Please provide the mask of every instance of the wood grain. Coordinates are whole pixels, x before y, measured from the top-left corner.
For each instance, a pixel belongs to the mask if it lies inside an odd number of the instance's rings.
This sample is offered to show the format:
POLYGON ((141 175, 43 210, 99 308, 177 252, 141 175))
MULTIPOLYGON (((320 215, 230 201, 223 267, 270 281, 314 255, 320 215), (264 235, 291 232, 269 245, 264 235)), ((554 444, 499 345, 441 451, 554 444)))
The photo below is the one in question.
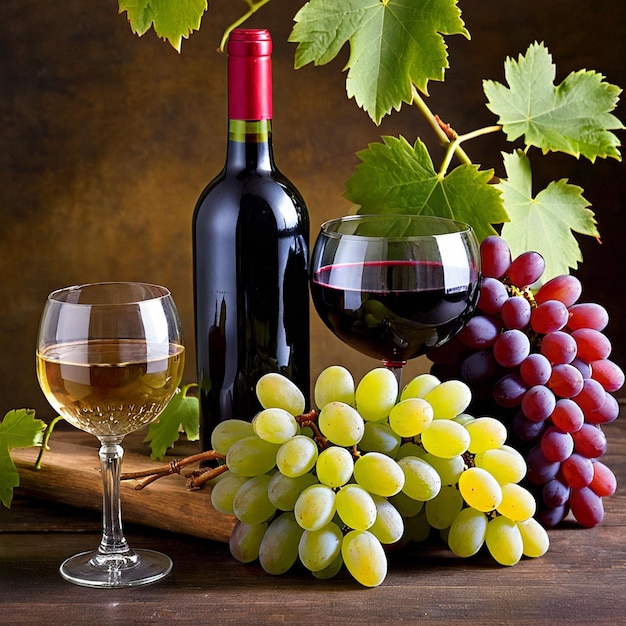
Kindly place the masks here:
MULTIPOLYGON (((98 442, 96 438, 79 432, 54 432, 49 450, 45 452, 42 471, 35 471, 33 467, 37 454, 35 448, 14 450, 12 454, 20 475, 20 486, 16 491, 16 496, 27 496, 100 511, 102 507, 102 493, 98 455, 98 442)), ((193 536, 227 542, 235 522, 234 518, 220 513, 213 508, 210 498, 210 486, 194 491, 186 490, 184 477, 173 475, 158 480, 140 491, 136 490, 137 480, 123 481, 121 488, 123 518, 125 522, 135 523, 193 536)), ((129 437, 123 460, 123 472, 131 472, 154 468, 169 462, 154 462, 144 453, 135 452, 136 438, 129 437)))

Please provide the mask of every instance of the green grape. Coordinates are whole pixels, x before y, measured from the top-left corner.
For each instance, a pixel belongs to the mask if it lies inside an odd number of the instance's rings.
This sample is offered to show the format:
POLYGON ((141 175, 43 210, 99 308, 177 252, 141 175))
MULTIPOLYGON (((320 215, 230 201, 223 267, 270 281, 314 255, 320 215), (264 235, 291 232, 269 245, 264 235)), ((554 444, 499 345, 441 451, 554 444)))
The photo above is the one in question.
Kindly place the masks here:
POLYGON ((426 451, 434 455, 443 458, 452 458, 463 454, 467 451, 470 441, 470 436, 466 428, 454 421, 445 419, 433 421, 429 427, 421 434, 421 441, 423 446, 426 451))
POLYGON ((249 563, 255 561, 259 556, 259 549, 264 536, 268 528, 268 523, 266 522, 259 524, 248 524, 237 520, 229 538, 229 548, 232 556, 237 560, 243 563, 249 563))
POLYGON ((404 518, 409 518, 418 514, 424 507, 424 501, 412 498, 402 491, 397 494, 389 498, 389 500, 404 518))
POLYGON ((341 529, 334 523, 330 522, 320 529, 313 531, 305 530, 302 534, 299 542, 298 551, 300 560, 306 568, 313 572, 318 572, 330 566, 337 558, 341 552, 341 547, 343 536, 341 529))
POLYGON ((298 435, 283 443, 278 449, 276 455, 276 464, 281 473, 290 477, 297 477, 309 472, 315 465, 318 455, 318 448, 316 442, 312 439, 303 435, 298 435))
POLYGON ((408 541, 419 543, 426 541, 429 537, 431 532, 431 527, 428 522, 423 510, 417 514, 405 519, 405 534, 404 538, 408 541))
POLYGON ((304 412, 306 405, 306 401, 304 395, 298 388, 296 384, 281 374, 271 372, 262 376, 258 381, 256 387, 256 394, 260 403, 263 408, 282 408, 294 416, 300 415, 304 412))
POLYGON ((299 432, 299 427, 293 415, 284 409, 276 408, 269 408, 261 411, 253 418, 252 423, 253 430, 258 437, 269 442, 281 444, 295 436, 299 432))
POLYGON ((336 494, 336 510, 343 523, 350 528, 357 530, 366 530, 376 521, 376 506, 372 497, 368 491, 359 485, 351 483, 343 486, 336 494))
POLYGON ((280 446, 263 440, 254 435, 239 440, 232 444, 226 456, 226 462, 231 472, 237 475, 250 477, 268 473, 276 466, 276 456, 280 446))
POLYGON ((488 512, 492 511, 498 507, 502 500, 502 490, 500 485, 490 473, 483 469, 477 467, 473 467, 466 470, 459 478, 458 485, 461 494, 469 506, 483 512, 488 512))
POLYGON ((319 455, 316 464, 316 472, 319 482, 334 488, 340 487, 348 482, 352 476, 354 467, 354 463, 352 455, 346 448, 335 446, 330 446, 322 451, 319 455))
POLYGON ((305 488, 318 482, 317 478, 311 473, 306 473, 300 476, 294 477, 285 476, 278 470, 271 478, 268 488, 268 496, 273 505, 279 510, 284 511, 293 511, 296 501, 300 494, 305 488))
POLYGON ((251 524, 258 524, 268 520, 276 512, 276 508, 269 499, 268 494, 268 488, 271 478, 269 475, 261 475, 250 478, 240 487, 235 496, 233 502, 233 512, 240 521, 251 524))
POLYGON ((298 546, 303 530, 296 522, 292 513, 283 513, 271 522, 261 542, 259 550, 259 560, 262 567, 268 574, 279 575, 285 573, 294 565, 298 558, 298 546))
POLYGON ((470 435, 470 443, 468 448, 469 452, 476 454, 492 449, 497 449, 505 443, 507 436, 507 432, 506 428, 502 422, 492 417, 480 417, 466 424, 465 426, 470 435))
POLYGON ((340 552, 333 562, 323 569, 312 573, 314 577, 323 580, 327 580, 332 578, 337 575, 343 566, 343 560, 340 552))
POLYGON ((471 390, 464 382, 457 380, 449 380, 443 382, 435 387, 424 396, 424 399, 430 403, 434 412, 434 419, 452 419, 465 411, 469 405, 471 400, 471 390))
POLYGON ((460 476, 465 469, 465 462, 462 456, 455 456, 451 458, 444 458, 436 456, 430 453, 426 453, 421 457, 435 468, 440 477, 442 485, 456 485, 460 476))
POLYGON ((389 424, 393 431, 402 437, 408 438, 417 436, 423 432, 431 423, 433 419, 433 411, 431 406, 427 401, 420 398, 408 398, 401 401, 392 408, 389 414, 389 424))
POLYGON ((475 555, 481 548, 484 544, 488 521, 487 515, 473 508, 469 507, 461 510, 454 519, 450 527, 447 539, 449 548, 457 556, 465 558, 475 555))
POLYGON ((449 528, 456 517, 463 507, 463 498, 456 487, 450 486, 444 486, 438 494, 432 499, 425 503, 425 511, 426 517, 431 527, 440 530, 449 528))
POLYGON ((390 501, 383 497, 375 495, 371 495, 376 507, 376 518, 373 525, 368 530, 383 544, 391 544, 395 543, 401 539, 404 533, 404 524, 402 516, 396 507, 390 501))
POLYGON ((359 449, 363 452, 369 452, 376 451, 389 455, 387 456, 395 457, 401 445, 401 438, 398 434, 394 432, 388 424, 384 422, 373 422, 369 421, 364 423, 364 433, 359 445, 359 449))
POLYGON ((418 444, 414 442, 409 441, 401 445, 396 455, 395 456, 396 460, 400 459, 407 456, 415 456, 419 458, 424 458, 427 454, 423 447, 418 444))
POLYGON ((427 501, 431 499, 437 495, 441 488, 441 481, 438 473, 431 465, 424 460, 420 458, 412 456, 407 456, 398 460, 398 464, 404 472, 405 478, 405 482, 402 491, 410 497, 416 500, 427 501))
POLYGON ((342 558, 350 574, 362 585, 368 587, 374 587, 380 585, 385 579, 387 572, 387 559, 381 543, 371 532, 359 530, 352 530, 345 535, 342 544, 342 558))
POLYGON ((523 554, 528 557, 535 558, 542 556, 546 553, 549 547, 549 538, 547 532, 535 518, 532 517, 522 522, 517 522, 517 526, 520 532, 523 544, 523 554))
POLYGON ((221 513, 229 515, 234 514, 233 507, 233 501, 239 489, 249 478, 242 476, 238 476, 227 470, 218 478, 213 487, 211 493, 211 502, 214 508, 221 513))
POLYGON ((314 398, 316 407, 321 410, 324 406, 330 402, 338 401, 350 405, 354 405, 355 399, 355 386, 353 378, 350 372, 344 367, 337 365, 333 365, 323 370, 319 375, 316 380, 314 388, 314 398))
POLYGON ((517 563, 523 555, 523 542, 519 528, 515 522, 503 516, 498 516, 488 521, 485 537, 485 542, 489 551, 493 557, 500 565, 511 566, 517 563))
POLYGON ((454 421, 464 426, 466 426, 471 423, 475 421, 476 419, 475 417, 467 413, 461 413, 452 419, 454 421))
POLYGON ((332 402, 325 405, 318 415, 318 426, 323 435, 333 443, 339 446, 348 447, 355 445, 360 441, 364 433, 364 424, 363 419, 359 413, 352 407, 346 403, 338 402, 332 402))
POLYGON ((476 455, 474 461, 475 465, 489 472, 500 484, 520 482, 526 474, 527 470, 527 466, 524 458, 520 452, 511 446, 504 445, 499 448, 485 451, 476 455))
POLYGON ((379 367, 371 370, 365 374, 357 386, 355 394, 356 406, 363 419, 367 421, 379 421, 387 418, 398 397, 398 385, 396 377, 389 369, 383 367, 379 367))
POLYGON ((417 376, 410 381, 403 389, 400 396, 400 401, 410 398, 423 398, 441 382, 437 377, 431 374, 425 373, 417 376))
POLYGON ((396 461, 387 455, 377 452, 370 452, 359 457, 354 464, 354 477, 357 483, 369 492, 378 495, 385 497, 390 497, 400 492, 405 482, 404 473, 396 461))
POLYGON ((305 530, 319 530, 330 522, 334 517, 336 510, 336 496, 334 491, 330 487, 318 483, 305 488, 297 499, 294 509, 295 518, 299 525, 305 530))
POLYGON ((522 522, 534 516, 536 511, 536 502, 534 496, 526 489, 520 485, 515 483, 506 483, 501 485, 502 493, 502 500, 496 509, 500 514, 514 521, 522 522))
POLYGON ((226 455, 233 444, 241 439, 255 435, 251 422, 237 419, 227 419, 217 424, 214 429, 211 435, 211 445, 214 450, 221 454, 226 455))

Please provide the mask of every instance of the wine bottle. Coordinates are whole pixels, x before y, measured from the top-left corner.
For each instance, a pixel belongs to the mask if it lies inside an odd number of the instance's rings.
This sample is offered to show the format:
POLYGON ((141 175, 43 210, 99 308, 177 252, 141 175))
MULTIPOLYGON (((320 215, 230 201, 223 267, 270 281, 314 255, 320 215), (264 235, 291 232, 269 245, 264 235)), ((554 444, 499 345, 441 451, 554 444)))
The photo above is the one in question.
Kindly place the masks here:
POLYGON ((272 140, 272 39, 266 29, 235 29, 230 35, 228 45, 228 141, 225 168, 203 191, 197 203, 193 218, 193 248, 195 329, 200 408, 200 430, 203 449, 211 449, 210 438, 216 423, 231 418, 251 420, 261 407, 254 394, 258 378, 268 372, 279 372, 291 379, 309 397, 309 312, 308 257, 309 220, 305 203, 297 189, 277 168, 274 162, 272 140))

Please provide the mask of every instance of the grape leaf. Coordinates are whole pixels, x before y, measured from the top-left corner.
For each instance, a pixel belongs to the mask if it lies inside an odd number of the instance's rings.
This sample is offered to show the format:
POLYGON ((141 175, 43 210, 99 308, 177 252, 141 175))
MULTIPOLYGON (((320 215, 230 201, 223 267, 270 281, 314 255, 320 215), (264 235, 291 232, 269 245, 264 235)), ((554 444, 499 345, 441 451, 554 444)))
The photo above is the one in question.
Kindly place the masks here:
POLYGON ((429 80, 442 81, 448 65, 447 49, 442 35, 461 34, 469 38, 469 33, 464 26, 456 0, 425 0, 418 2, 403 0, 310 0, 299 10, 294 19, 296 23, 288 40, 298 43, 295 56, 295 67, 299 68, 311 62, 321 66, 335 58, 345 43, 350 42, 350 55, 346 67, 348 71, 346 82, 348 97, 354 97, 358 105, 365 110, 376 124, 394 108, 399 111, 403 102, 412 102, 412 83, 425 94, 429 80))
POLYGON ((207 0, 119 0, 119 13, 126 11, 132 32, 140 36, 144 34, 153 26, 155 31, 158 36, 169 41, 174 48, 180 53, 182 38, 187 38, 195 30, 199 30, 202 17, 208 7, 207 0))
POLYGON ((546 267, 543 278, 547 280, 555 276, 568 273, 582 261, 582 254, 572 231, 591 236, 599 237, 593 212, 587 208, 589 204, 582 195, 583 190, 563 179, 551 183, 534 198, 532 194, 532 175, 530 162, 526 154, 519 150, 511 154, 503 154, 504 162, 508 178, 499 183, 505 207, 511 218, 511 222, 503 225, 501 236, 508 242, 514 257, 527 250, 533 250, 542 254, 546 263, 546 267))
POLYGON ((189 441, 195 441, 199 439, 199 402, 197 397, 187 395, 189 390, 192 385, 188 385, 177 392, 157 420, 151 424, 144 442, 151 444, 151 459, 156 460, 162 459, 168 450, 179 439, 181 425, 189 441))
POLYGON ((362 161, 346 184, 346 198, 361 206, 360 212, 371 213, 422 214, 456 219, 471 224, 479 240, 496 232, 491 225, 508 220, 497 187, 489 183, 493 176, 493 170, 480 171, 478 165, 460 165, 444 177, 435 172, 428 150, 419 138, 413 147, 402 137, 385 136, 382 143, 374 143, 356 154, 362 161))
POLYGON ((488 108, 497 115, 510 142, 524 135, 526 144, 540 148, 543 152, 560 151, 577 157, 581 155, 593 162, 598 157, 611 157, 620 160, 619 140, 610 130, 624 129, 620 120, 610 113, 616 106, 621 89, 603 81, 603 76, 593 71, 582 70, 571 74, 558 86, 554 85, 556 68, 548 51, 543 44, 534 43, 528 49, 525 56, 520 55, 517 62, 508 57, 505 63, 505 74, 509 87, 490 80, 483 81, 483 88, 488 100, 488 108))
POLYGON ((21 448, 41 445, 46 424, 41 420, 35 418, 35 411, 31 409, 10 410, 0 423, 0 500, 6 508, 10 508, 13 495, 13 489, 19 485, 19 475, 10 454, 10 448, 21 448))

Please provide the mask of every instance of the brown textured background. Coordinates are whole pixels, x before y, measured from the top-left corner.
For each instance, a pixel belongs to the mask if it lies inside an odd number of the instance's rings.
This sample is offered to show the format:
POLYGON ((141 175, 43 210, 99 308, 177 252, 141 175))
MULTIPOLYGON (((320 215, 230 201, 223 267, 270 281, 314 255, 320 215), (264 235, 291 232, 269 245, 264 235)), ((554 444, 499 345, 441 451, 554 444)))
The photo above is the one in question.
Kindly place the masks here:
MULTIPOLYGON (((33 407, 45 414, 51 413, 36 383, 33 354, 38 321, 46 295, 55 288, 86 281, 137 279, 165 284, 172 289, 182 316, 189 350, 187 380, 194 379, 190 220, 198 193, 223 165, 226 132, 225 57, 214 52, 225 27, 245 10, 242 2, 213 2, 200 31, 184 42, 181 56, 150 32, 140 39, 133 35, 115 0, 69 0, 52 3, 35 0, 4 0, 0 5, 0 251, 0 415, 12 408, 33 407)), ((608 81, 626 88, 626 3, 622 0, 591 3, 587 0, 459 1, 472 41, 457 36, 448 38, 451 66, 444 84, 431 83, 430 107, 462 133, 496 121, 484 106, 481 79, 503 80, 504 57, 522 54, 533 40, 544 41, 555 58, 558 83, 571 71, 586 68, 602 72, 608 81)), ((354 153, 384 134, 403 135, 412 143, 418 135, 430 142, 431 132, 410 106, 384 120, 378 129, 346 94, 343 69, 348 48, 329 66, 293 71, 294 44, 286 43, 300 0, 273 0, 248 25, 270 27, 274 40, 275 152, 278 165, 294 181, 309 202, 313 239, 321 221, 347 213, 349 206, 340 196, 357 162, 354 153)), ((561 177, 582 186, 596 213, 604 244, 583 240, 584 264, 578 273, 585 285, 584 299, 602 302, 613 316, 608 332, 614 344, 614 359, 626 365, 624 281, 626 262, 623 240, 623 200, 626 189, 625 165, 614 161, 587 162, 554 155, 544 159, 533 153, 536 190, 561 177)), ((362 357, 336 340, 312 315, 312 373, 332 363, 345 364, 358 377, 377 362, 362 357)), ((500 165, 499 151, 511 148, 492 136, 465 146, 473 159, 487 167, 500 165)), ((423 358, 411 364, 407 376, 428 367, 423 358)), ((620 105, 617 115, 626 120, 626 106, 620 105)))

